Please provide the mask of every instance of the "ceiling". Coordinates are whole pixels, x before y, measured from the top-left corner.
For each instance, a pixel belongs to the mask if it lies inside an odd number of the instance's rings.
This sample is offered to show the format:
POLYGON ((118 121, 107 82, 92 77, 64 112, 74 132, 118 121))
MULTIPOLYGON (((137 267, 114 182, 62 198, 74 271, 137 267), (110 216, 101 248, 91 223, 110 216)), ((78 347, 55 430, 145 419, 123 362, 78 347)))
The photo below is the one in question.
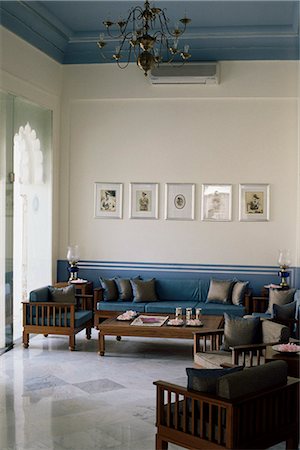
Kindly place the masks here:
MULTIPOLYGON (((277 0, 237 0, 229 1, 225 0, 175 1, 157 1, 154 6, 166 9, 171 24, 186 14, 192 21, 182 38, 181 45, 190 44, 191 61, 234 60, 299 60, 299 1, 277 0)), ((59 62, 65 64, 82 64, 111 62, 114 49, 118 40, 110 40, 105 49, 104 58, 96 45, 100 32, 105 30, 102 21, 108 18, 115 20, 126 17, 131 6, 142 5, 143 1, 69 1, 0 1, 0 23, 8 29, 59 62)))

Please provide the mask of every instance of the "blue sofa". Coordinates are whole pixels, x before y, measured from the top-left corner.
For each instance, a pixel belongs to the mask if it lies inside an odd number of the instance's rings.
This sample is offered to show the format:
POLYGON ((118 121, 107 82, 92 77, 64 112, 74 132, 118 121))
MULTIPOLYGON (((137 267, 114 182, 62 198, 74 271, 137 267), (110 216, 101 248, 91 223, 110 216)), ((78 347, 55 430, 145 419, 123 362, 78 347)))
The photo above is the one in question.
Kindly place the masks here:
POLYGON ((104 301, 103 296, 103 289, 99 288, 95 289, 95 308, 98 312, 98 317, 103 318, 107 318, 112 317, 119 312, 123 312, 127 310, 134 310, 140 313, 157 313, 168 314, 175 313, 176 307, 188 308, 192 308, 194 314, 196 308, 202 308, 202 315, 221 315, 225 312, 239 316, 243 316, 249 312, 251 293, 249 289, 244 296, 243 305, 234 305, 230 303, 220 303, 206 302, 210 281, 197 279, 169 279, 163 278, 155 280, 156 290, 158 300, 149 302, 121 301, 123 300, 113 301, 104 301))

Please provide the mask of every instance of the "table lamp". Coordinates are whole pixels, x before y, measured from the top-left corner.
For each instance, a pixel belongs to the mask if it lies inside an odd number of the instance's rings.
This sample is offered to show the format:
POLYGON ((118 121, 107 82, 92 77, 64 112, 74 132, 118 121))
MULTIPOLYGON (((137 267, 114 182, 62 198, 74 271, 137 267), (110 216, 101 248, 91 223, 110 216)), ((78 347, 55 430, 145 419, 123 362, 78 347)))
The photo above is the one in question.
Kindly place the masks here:
POLYGON ((287 278, 288 278, 290 274, 287 270, 291 264, 291 260, 290 251, 286 249, 282 249, 284 250, 279 250, 279 254, 278 261, 280 268, 278 274, 281 278, 280 286, 287 289, 289 286, 287 282, 287 278))
POLYGON ((78 276, 78 267, 77 265, 80 257, 79 250, 79 246, 77 245, 70 245, 69 247, 68 245, 67 257, 70 266, 69 266, 68 270, 70 274, 69 281, 72 281, 77 280, 78 276))

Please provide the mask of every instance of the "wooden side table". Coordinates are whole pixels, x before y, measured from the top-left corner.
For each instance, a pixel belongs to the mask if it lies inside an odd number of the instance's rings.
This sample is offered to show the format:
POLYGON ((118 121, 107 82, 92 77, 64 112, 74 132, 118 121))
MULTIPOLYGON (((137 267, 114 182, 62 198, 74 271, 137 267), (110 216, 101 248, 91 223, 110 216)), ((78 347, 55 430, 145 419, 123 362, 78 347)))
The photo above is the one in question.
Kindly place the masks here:
POLYGON ((268 303, 269 301, 268 297, 253 297, 252 300, 252 312, 261 313, 265 313, 268 307, 268 303))
POLYGON ((272 349, 272 346, 267 346, 266 349, 265 357, 265 361, 266 363, 271 361, 278 360, 282 360, 286 362, 288 366, 288 376, 299 378, 300 378, 300 355, 291 353, 292 354, 284 353, 279 353, 272 349))

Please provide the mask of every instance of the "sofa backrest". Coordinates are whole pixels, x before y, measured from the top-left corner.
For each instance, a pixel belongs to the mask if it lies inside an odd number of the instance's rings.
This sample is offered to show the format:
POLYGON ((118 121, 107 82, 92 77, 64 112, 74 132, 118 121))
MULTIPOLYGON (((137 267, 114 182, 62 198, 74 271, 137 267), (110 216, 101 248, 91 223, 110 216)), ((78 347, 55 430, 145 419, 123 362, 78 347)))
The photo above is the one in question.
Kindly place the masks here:
POLYGON ((198 279, 156 279, 156 290, 159 300, 190 301, 199 301, 199 284, 200 284, 198 279))
POLYGON ((287 363, 284 361, 278 360, 280 361, 273 361, 262 365, 244 369, 243 371, 230 374, 219 378, 217 385, 216 392, 218 396, 231 400, 247 395, 258 393, 265 390, 271 389, 277 386, 284 386, 287 382, 287 363))
POLYGON ((34 290, 30 292, 29 297, 29 301, 32 302, 45 302, 49 301, 50 297, 50 292, 47 286, 45 287, 39 288, 34 290))

